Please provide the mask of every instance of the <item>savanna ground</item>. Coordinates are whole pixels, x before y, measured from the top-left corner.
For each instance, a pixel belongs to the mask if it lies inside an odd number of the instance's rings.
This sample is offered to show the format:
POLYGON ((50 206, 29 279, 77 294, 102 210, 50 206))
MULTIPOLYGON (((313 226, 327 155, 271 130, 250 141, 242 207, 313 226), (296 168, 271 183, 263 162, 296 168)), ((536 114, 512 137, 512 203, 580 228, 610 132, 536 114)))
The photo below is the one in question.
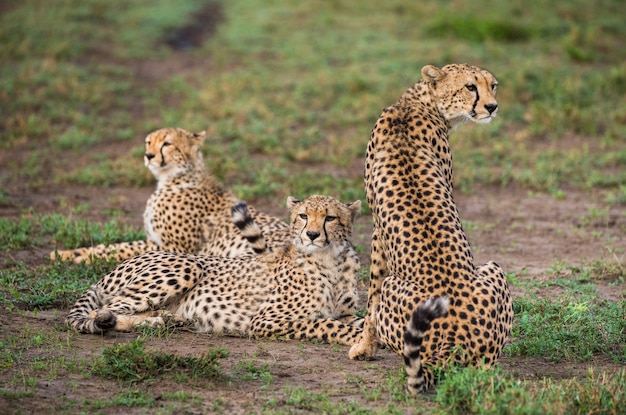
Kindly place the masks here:
MULTIPOLYGON (((102 0, 0 2, 0 314, 0 413, 623 413, 626 402, 626 212, 626 32, 621 1, 521 2, 386 2, 383 9, 377 1, 279 2, 135 1, 124 5, 102 0), (500 116, 490 126, 463 126, 452 135, 457 203, 478 263, 496 259, 506 271, 514 294, 516 317, 513 338, 496 370, 455 370, 443 378, 439 389, 419 398, 406 397, 400 358, 382 349, 374 362, 348 361, 346 347, 308 342, 260 341, 195 334, 172 328, 102 336, 77 335, 66 330, 62 321, 73 300, 114 264, 75 265, 47 260, 50 250, 142 237, 142 209, 155 184, 142 164, 143 136, 157 128, 175 125, 192 131, 207 130, 206 162, 219 179, 258 209, 285 216, 284 198, 325 192, 346 200, 363 199, 362 160, 369 132, 379 113, 418 78, 421 65, 466 62, 489 68, 499 79, 500 116)), ((354 239, 365 267, 361 287, 365 306, 371 221, 367 208, 356 222, 354 239)))

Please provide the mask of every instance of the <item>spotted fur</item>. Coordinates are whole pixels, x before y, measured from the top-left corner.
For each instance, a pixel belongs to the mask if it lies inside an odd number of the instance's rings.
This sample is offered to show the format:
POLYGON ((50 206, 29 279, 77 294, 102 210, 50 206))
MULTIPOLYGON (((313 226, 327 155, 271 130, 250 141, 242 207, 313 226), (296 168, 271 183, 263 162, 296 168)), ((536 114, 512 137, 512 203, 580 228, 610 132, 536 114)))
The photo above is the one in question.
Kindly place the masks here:
POLYGON ((466 365, 484 363, 488 368, 497 360, 510 333, 513 315, 512 302, 506 279, 500 265, 491 262, 477 268, 453 198, 452 161, 448 137, 453 127, 468 120, 479 123, 488 123, 495 117, 498 107, 495 97, 497 81, 488 71, 473 66, 452 64, 441 68, 429 65, 422 69, 422 80, 406 91, 395 104, 383 110, 373 130, 368 144, 365 165, 365 185, 367 199, 373 214, 374 224, 371 247, 370 285, 368 296, 368 308, 362 340, 351 348, 349 356, 354 359, 368 359, 373 357, 380 342, 405 357, 409 391, 414 394, 427 389, 433 382, 433 368, 455 363, 466 365))
POLYGON ((206 169, 200 148, 205 136, 205 132, 194 134, 179 128, 163 128, 153 132, 146 137, 144 163, 158 180, 156 191, 148 199, 144 213, 144 228, 147 236, 145 240, 67 250, 54 251, 49 255, 53 259, 59 256, 65 259, 73 258, 75 262, 90 261, 90 257, 108 257, 120 261, 141 253, 157 250, 195 254, 234 256, 255 252, 263 252, 257 247, 272 248, 283 244, 288 238, 288 225, 280 219, 256 211, 250 207, 248 213, 250 222, 244 236, 231 219, 231 210, 238 200, 233 194, 223 188, 206 169), (253 236, 252 231, 260 232, 253 236))
POLYGON ((290 339, 315 339, 354 345, 361 333, 363 320, 353 316, 357 306, 357 279, 360 267, 358 257, 350 241, 353 222, 360 208, 361 201, 344 204, 331 197, 315 195, 301 201, 288 197, 291 225, 291 241, 274 252, 230 258, 211 256, 198 256, 159 251, 148 252, 124 262, 90 288, 76 303, 66 318, 66 322, 71 329, 84 333, 102 333, 109 330, 128 331, 140 324, 159 325, 170 319, 176 322, 186 322, 197 331, 252 337, 284 337, 290 339))

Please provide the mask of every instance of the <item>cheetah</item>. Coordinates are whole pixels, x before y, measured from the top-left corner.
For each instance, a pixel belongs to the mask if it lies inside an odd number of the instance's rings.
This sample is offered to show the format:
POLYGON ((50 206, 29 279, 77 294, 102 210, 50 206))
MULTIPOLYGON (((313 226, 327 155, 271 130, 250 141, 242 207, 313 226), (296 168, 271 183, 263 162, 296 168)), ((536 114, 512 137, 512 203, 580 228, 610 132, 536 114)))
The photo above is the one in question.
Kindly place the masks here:
POLYGON ((231 209, 239 201, 233 194, 223 188, 206 169, 200 148, 206 136, 206 132, 194 133, 178 128, 163 128, 150 133, 145 140, 144 162, 158 181, 156 190, 148 199, 144 213, 145 240, 51 252, 50 258, 72 259, 78 263, 83 261, 90 262, 92 257, 108 257, 120 262, 137 254, 157 250, 164 250, 181 253, 232 256, 255 252, 259 253, 284 243, 289 237, 288 225, 282 220, 250 209, 251 219, 249 223, 232 223, 231 218, 231 209))
MULTIPOLYGON (((117 268, 93 285, 77 301, 66 318, 67 325, 76 332, 97 334, 111 330, 130 331, 140 324, 156 326, 171 322, 188 325, 192 330, 224 335, 297 339, 314 339, 348 345, 356 343, 362 331, 362 319, 354 315, 358 302, 357 284, 360 262, 350 239, 353 221, 360 209, 360 200, 345 204, 329 196, 314 195, 302 201, 289 196, 287 203, 290 213, 290 242, 275 251, 258 255, 252 254, 231 258, 156 251, 148 252, 121 263, 117 268)), ((241 205, 235 215, 246 215, 241 205)))
POLYGON ((464 64, 452 64, 439 68, 428 64, 421 70, 422 80, 406 91, 394 105, 384 109, 373 129, 367 148, 364 175, 366 195, 374 220, 371 248, 370 282, 367 308, 362 339, 349 350, 350 359, 372 359, 380 343, 402 356, 406 365, 408 390, 412 394, 426 391, 434 382, 433 368, 451 364, 491 366, 496 362, 511 331, 513 315, 511 294, 503 271, 495 261, 476 267, 453 197, 452 160, 448 139, 450 130, 468 120, 481 124, 488 123, 496 116, 498 105, 495 98, 497 82, 494 76, 486 70, 464 64))

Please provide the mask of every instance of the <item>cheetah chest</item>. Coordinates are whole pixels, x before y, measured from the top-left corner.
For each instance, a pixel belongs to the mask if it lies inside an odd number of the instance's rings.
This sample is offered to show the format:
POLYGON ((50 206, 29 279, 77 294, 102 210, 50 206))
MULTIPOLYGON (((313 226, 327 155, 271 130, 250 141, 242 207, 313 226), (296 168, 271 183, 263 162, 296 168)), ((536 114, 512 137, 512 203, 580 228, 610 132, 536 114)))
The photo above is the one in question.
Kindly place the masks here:
POLYGON ((162 245, 162 239, 160 234, 155 228, 155 215, 156 217, 155 206, 156 203, 154 194, 148 200, 144 214, 144 227, 146 234, 147 239, 151 241, 160 246, 162 245))

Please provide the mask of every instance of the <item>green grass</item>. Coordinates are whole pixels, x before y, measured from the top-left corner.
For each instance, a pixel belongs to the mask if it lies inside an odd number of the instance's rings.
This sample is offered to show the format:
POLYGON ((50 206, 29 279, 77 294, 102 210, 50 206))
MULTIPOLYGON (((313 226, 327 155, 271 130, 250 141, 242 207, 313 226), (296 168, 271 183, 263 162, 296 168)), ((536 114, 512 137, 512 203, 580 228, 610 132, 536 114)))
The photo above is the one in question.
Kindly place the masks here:
POLYGON ((273 380, 269 367, 269 366, 266 362, 262 367, 258 367, 253 361, 246 361, 242 360, 237 363, 235 367, 233 377, 238 379, 254 381, 258 380, 262 382, 265 388, 269 387, 273 380))
POLYGON ((154 406, 155 400, 151 394, 145 391, 133 390, 128 390, 115 396, 111 399, 101 400, 95 400, 88 402, 88 407, 94 409, 100 409, 114 406, 137 407, 150 407, 154 406))
POLYGON ((18 250, 34 246, 49 245, 51 241, 61 247, 71 249, 83 246, 90 246, 100 244, 110 244, 119 242, 136 240, 144 238, 143 231, 139 231, 126 225, 120 224, 117 220, 113 219, 105 223, 98 223, 56 214, 44 215, 28 214, 21 214, 20 219, 14 219, 0 218, 0 250, 18 250))
POLYGON ((21 263, 9 268, 0 270, 0 305, 4 307, 25 309, 46 309, 57 308, 66 309, 71 306, 78 297, 94 282, 114 268, 117 264, 112 261, 97 259, 92 264, 75 264, 69 261, 56 260, 49 265, 33 268, 21 263), (45 278, 40 277, 45 274, 45 278))
POLYGON ((600 356, 605 356, 620 364, 626 364, 626 319, 626 301, 618 291, 623 289, 625 270, 620 260, 611 257, 607 259, 599 259, 574 265, 559 260, 545 273, 552 276, 548 279, 539 281, 522 273, 518 275, 511 274, 507 276, 510 283, 514 286, 525 288, 527 292, 522 296, 514 298, 515 321, 513 327, 513 341, 505 350, 505 354, 512 356, 533 356, 555 361, 589 361, 600 356), (611 286, 617 299, 611 301, 600 296, 597 287, 599 283, 611 286))
POLYGON ((487 370, 480 368, 467 368, 448 371, 437 389, 436 400, 441 406, 441 413, 454 414, 556 414, 586 414, 590 413, 609 414, 619 413, 626 403, 626 371, 622 369, 612 375, 590 371, 585 379, 556 380, 546 379, 536 383, 515 379, 500 369, 487 370))
POLYGON ((219 368, 220 359, 227 357, 229 353, 224 349, 210 349, 202 357, 182 356, 159 352, 145 351, 145 340, 137 339, 127 343, 114 345, 104 348, 101 356, 95 359, 91 372, 95 375, 105 378, 116 380, 121 384, 129 385, 138 383, 153 382, 157 379, 165 376, 172 377, 178 372, 182 372, 185 380, 209 379, 220 380, 223 376, 219 368))
POLYGON ((588 361, 595 356, 603 354, 622 364, 626 364, 626 319, 626 301, 622 300, 615 302, 600 299, 595 295, 579 295, 575 296, 564 296, 556 299, 542 298, 517 298, 514 302, 514 309, 516 316, 513 332, 513 343, 506 348, 507 354, 513 356, 535 356, 557 361, 568 360, 588 361))
MULTIPOLYGON (((174 2, 162 0, 148 6, 136 4, 119 8, 101 0, 78 3, 68 0, 51 7, 41 0, 29 0, 0 17, 0 34, 4 41, 0 59, 8 63, 0 68, 0 101, 7 114, 1 122, 6 135, 2 147, 45 146, 52 150, 34 155, 33 165, 51 164, 55 181, 103 187, 115 185, 145 186, 151 177, 142 170, 140 157, 120 154, 117 159, 99 159, 66 170, 61 160, 98 145, 117 143, 128 149, 130 139, 139 147, 143 135, 156 128, 172 124, 192 130, 207 129, 211 138, 207 144, 208 162, 220 178, 235 185, 247 199, 320 189, 341 196, 359 172, 341 173, 349 161, 362 157, 369 132, 378 114, 418 79, 420 66, 458 61, 480 64, 492 70, 500 80, 500 118, 491 126, 456 131, 452 143, 457 161, 456 178, 460 189, 469 193, 475 184, 518 185, 549 191, 569 187, 618 189, 626 180, 619 168, 626 158, 625 128, 626 54, 620 46, 626 35, 616 0, 603 0, 591 7, 581 0, 562 5, 538 1, 536 8, 515 3, 441 5, 433 0, 410 6, 394 0, 383 14, 372 2, 308 5, 293 1, 252 5, 240 0, 223 6, 224 21, 218 23, 216 34, 189 55, 195 60, 182 75, 164 75, 146 83, 137 63, 143 59, 176 60, 165 41, 170 30, 203 6, 203 1, 174 2), (325 162, 334 173, 317 177, 316 169, 306 183, 291 180, 302 164, 325 162), (570 144, 572 137, 579 137, 590 145, 570 144), (211 57, 208 67, 201 56, 211 57)), ((18 162, 11 167, 21 177, 33 170, 21 171, 18 162)))

